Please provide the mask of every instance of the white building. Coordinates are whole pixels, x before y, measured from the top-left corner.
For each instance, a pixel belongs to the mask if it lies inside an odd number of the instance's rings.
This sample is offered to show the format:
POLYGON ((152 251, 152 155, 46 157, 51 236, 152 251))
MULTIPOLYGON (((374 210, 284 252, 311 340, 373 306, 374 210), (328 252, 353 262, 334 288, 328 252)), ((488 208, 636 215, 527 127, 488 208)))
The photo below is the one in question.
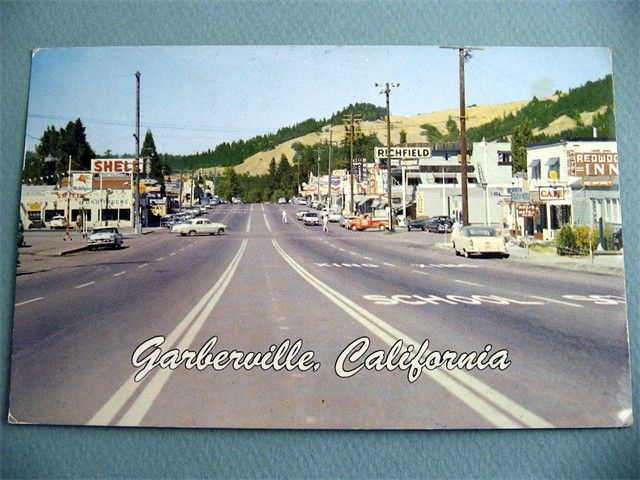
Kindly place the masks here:
POLYGON ((576 141, 564 140, 548 144, 528 146, 527 151, 527 178, 525 191, 530 193, 530 208, 519 207, 523 210, 528 210, 527 216, 520 215, 516 209, 512 210, 514 220, 520 233, 534 235, 544 239, 553 239, 557 230, 564 224, 597 226, 601 217, 603 222, 616 230, 621 224, 621 216, 617 145, 615 141, 593 139, 576 141))

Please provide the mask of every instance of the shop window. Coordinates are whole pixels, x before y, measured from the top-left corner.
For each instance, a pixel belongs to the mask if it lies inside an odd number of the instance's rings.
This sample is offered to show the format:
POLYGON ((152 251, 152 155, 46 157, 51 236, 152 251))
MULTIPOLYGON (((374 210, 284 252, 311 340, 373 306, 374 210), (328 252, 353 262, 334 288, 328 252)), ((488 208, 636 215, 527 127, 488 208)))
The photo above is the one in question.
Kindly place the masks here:
POLYGON ((533 180, 537 180, 541 179, 541 164, 540 160, 533 160, 531 163, 531 179, 533 180))
POLYGON ((102 209, 102 221, 114 221, 118 220, 118 209, 102 209))
POLYGON ((129 221, 131 217, 130 214, 131 214, 131 210, 129 209, 120 209, 119 212, 119 218, 120 220, 129 221))
POLYGON ((39 220, 41 220, 41 213, 38 209, 37 211, 28 211, 27 216, 30 221, 39 220))
POLYGON ((498 160, 498 166, 507 166, 512 165, 512 153, 509 151, 499 151, 497 152, 498 160))
POLYGON ((558 180, 560 180, 560 159, 556 157, 551 159, 547 162, 548 170, 548 178, 558 180))

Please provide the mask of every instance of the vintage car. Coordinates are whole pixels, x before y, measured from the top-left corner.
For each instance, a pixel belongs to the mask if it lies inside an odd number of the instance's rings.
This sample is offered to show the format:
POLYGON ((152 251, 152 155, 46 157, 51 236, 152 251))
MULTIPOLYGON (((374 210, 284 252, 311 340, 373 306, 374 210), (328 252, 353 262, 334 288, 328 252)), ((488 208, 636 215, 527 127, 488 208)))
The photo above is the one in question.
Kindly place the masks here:
POLYGON ((184 221, 183 223, 177 224, 171 227, 171 232, 178 233, 182 236, 189 235, 196 235, 200 234, 207 235, 212 235, 216 234, 220 235, 225 232, 226 228, 225 224, 214 222, 205 218, 195 218, 184 221))
POLYGON ((88 248, 90 250, 95 250, 99 248, 121 248, 123 241, 123 237, 116 227, 94 227, 87 238, 88 248))
POLYGON ((52 229, 63 229, 67 227, 67 220, 65 216, 59 215, 55 215, 57 216, 52 217, 49 223, 49 228, 52 229))
POLYGON ((484 226, 465 226, 452 238, 454 251, 456 255, 463 255, 468 258, 471 255, 483 255, 488 254, 498 256, 505 258, 509 257, 506 247, 505 239, 498 232, 495 228, 484 226))
POLYGON ((372 228, 376 228, 380 230, 389 230, 389 222, 387 217, 373 217, 367 213, 350 220, 347 227, 348 228, 353 231, 361 231, 372 228))

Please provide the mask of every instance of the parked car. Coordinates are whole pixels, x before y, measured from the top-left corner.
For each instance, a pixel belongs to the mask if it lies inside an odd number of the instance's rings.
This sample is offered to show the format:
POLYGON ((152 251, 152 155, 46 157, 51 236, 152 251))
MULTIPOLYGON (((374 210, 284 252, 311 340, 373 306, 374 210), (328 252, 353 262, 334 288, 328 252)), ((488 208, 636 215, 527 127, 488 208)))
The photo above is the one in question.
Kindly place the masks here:
POLYGON ((297 201, 298 204, 301 205, 307 205, 307 200, 304 198, 299 198, 297 201))
POLYGON ((305 226, 306 225, 319 225, 320 223, 320 218, 317 212, 307 212, 303 215, 302 220, 305 226))
POLYGON ((278 204, 285 204, 287 203, 287 199, 284 197, 280 197, 278 200, 278 204))
POLYGON ((87 238, 88 246, 88 250, 95 250, 99 248, 121 248, 123 241, 123 237, 116 227, 94 227, 87 238))
POLYGON ((205 234, 212 235, 216 234, 220 235, 225 232, 226 228, 225 224, 214 222, 205 218, 199 218, 195 219, 189 219, 182 223, 175 225, 170 230, 175 233, 179 233, 181 236, 190 235, 205 234))
POLYGON ((308 211, 309 210, 299 210, 296 212, 296 216, 297 220, 302 221, 303 217, 308 211))
POLYGON ((505 259, 509 257, 506 247, 505 239, 499 233, 495 228, 484 226, 464 226, 453 239, 453 247, 456 255, 463 255, 468 258, 471 255, 479 255, 490 254, 500 256, 505 259))
POLYGON ((426 224, 428 223, 429 219, 409 219, 407 222, 407 229, 408 231, 415 230, 419 230, 417 229, 424 231, 426 230, 426 224))
POLYGON ((371 228, 376 228, 380 230, 385 230, 389 229, 389 222, 387 217, 373 217, 368 213, 357 217, 353 219, 348 222, 348 228, 353 231, 362 231, 371 228))
POLYGON ((427 221, 426 227, 429 232, 442 233, 450 233, 452 229, 453 224, 453 220, 448 217, 444 216, 434 216, 427 221))
POLYGON ((68 223, 66 217, 61 215, 57 215, 52 217, 49 223, 49 228, 52 229, 64 229, 66 228, 68 223))
POLYGON ((344 228, 347 228, 347 225, 350 220, 357 218, 357 216, 353 215, 343 215, 340 217, 339 224, 340 226, 344 228))
POLYGON ((28 229, 35 229, 46 228, 45 222, 43 220, 39 219, 34 219, 36 220, 31 220, 28 226, 28 229))
POLYGON ((328 221, 331 222, 335 223, 339 222, 342 216, 338 211, 334 210, 329 210, 324 214, 328 216, 328 221))

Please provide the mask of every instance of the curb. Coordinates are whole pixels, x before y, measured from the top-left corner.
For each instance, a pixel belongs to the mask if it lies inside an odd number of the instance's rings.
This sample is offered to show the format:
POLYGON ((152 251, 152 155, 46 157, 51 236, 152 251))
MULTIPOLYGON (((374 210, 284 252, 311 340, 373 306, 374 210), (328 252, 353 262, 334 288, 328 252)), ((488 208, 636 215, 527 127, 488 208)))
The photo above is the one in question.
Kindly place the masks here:
POLYGON ((62 256, 78 252, 83 251, 87 249, 87 247, 86 245, 82 245, 84 246, 74 248, 67 250, 62 251, 59 255, 62 256))

